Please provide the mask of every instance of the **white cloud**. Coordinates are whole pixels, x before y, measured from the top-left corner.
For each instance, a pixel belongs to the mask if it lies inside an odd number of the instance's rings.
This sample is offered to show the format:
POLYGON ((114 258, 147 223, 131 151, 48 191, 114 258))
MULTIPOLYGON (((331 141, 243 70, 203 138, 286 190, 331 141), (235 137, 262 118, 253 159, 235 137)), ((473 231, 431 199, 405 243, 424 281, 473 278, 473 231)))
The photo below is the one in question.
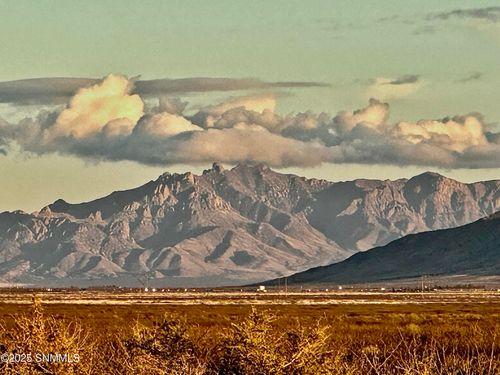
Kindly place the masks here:
POLYGON ((172 114, 167 112, 162 112, 153 115, 153 116, 145 118, 137 125, 137 129, 153 136, 166 137, 170 137, 184 132, 199 131, 203 131, 203 128, 192 124, 189 120, 181 116, 172 114))
POLYGON ((68 107, 61 112, 54 125, 47 129, 46 135, 49 140, 59 137, 65 137, 84 138, 100 132, 108 126, 109 135, 130 134, 134 126, 143 114, 144 104, 141 98, 137 95, 130 95, 131 83, 124 76, 110 75, 101 82, 90 87, 78 90, 71 100, 68 107))
POLYGON ((402 122, 396 125, 393 131, 393 135, 398 138, 406 140, 411 143, 415 144, 426 143, 435 145, 447 150, 458 152, 463 152, 469 148, 475 146, 484 146, 488 144, 485 134, 484 126, 477 117, 470 115, 460 120, 448 120, 444 121, 432 120, 424 120, 416 123, 402 122))
MULTIPOLYGON (((42 112, 35 118, 27 118, 14 125, 0 122, 0 147, 13 141, 26 151, 38 154, 58 152, 95 160, 133 160, 141 163, 164 165, 177 163, 196 164, 216 161, 233 162, 263 162, 275 167, 312 166, 324 163, 351 163, 436 166, 451 168, 500 168, 500 134, 487 131, 481 116, 472 114, 439 120, 404 121, 394 124, 389 123, 389 105, 372 98, 366 107, 353 111, 343 111, 332 117, 324 113, 316 114, 310 112, 281 116, 274 112, 275 98, 267 96, 232 98, 225 102, 204 108, 192 116, 183 115, 185 104, 178 100, 162 99, 159 106, 144 115, 142 98, 130 94, 130 82, 122 76, 111 76, 94 86, 78 91, 67 108, 60 112, 42 112)), ((402 86, 416 80, 414 76, 406 76, 392 81, 391 85, 402 86)))
POLYGON ((346 111, 340 112, 334 119, 339 130, 343 133, 351 131, 356 125, 361 124, 372 128, 376 128, 385 123, 389 116, 389 107, 387 103, 383 103, 375 99, 370 99, 367 107, 352 112, 346 111))

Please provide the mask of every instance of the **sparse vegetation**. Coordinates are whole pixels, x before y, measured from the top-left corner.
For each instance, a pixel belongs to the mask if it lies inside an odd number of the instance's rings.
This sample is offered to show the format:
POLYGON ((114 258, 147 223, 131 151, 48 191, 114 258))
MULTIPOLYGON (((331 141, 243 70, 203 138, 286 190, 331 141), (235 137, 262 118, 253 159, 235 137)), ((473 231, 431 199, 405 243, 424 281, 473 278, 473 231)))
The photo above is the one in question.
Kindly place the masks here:
MULTIPOLYGON (((283 317, 278 311, 264 308, 239 311, 237 316, 229 314, 224 318, 224 309, 216 313, 199 307, 198 313, 213 321, 213 326, 200 318, 199 323, 187 318, 187 314, 164 313, 161 317, 143 317, 124 325, 120 323, 104 326, 91 325, 92 319, 67 318, 46 312, 40 300, 34 297, 30 313, 13 315, 4 320, 0 333, 1 353, 42 353, 77 355, 79 361, 32 361, 28 363, 1 361, 1 371, 7 374, 277 374, 500 374, 500 359, 498 305, 486 313, 485 306, 477 306, 467 312, 455 307, 448 310, 414 308, 413 312, 387 306, 382 310, 375 308, 372 316, 369 311, 343 312, 311 316, 311 307, 301 313, 283 317)), ((110 321, 121 322, 119 315, 110 317, 110 321)))

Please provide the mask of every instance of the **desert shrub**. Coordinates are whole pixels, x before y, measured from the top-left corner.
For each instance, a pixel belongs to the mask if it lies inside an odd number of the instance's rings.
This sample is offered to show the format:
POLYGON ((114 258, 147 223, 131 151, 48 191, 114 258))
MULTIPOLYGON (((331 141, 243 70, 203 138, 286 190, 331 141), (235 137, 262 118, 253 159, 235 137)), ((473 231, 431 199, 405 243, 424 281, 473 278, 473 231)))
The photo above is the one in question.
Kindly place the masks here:
POLYGON ((327 347, 328 338, 327 327, 319 324, 313 327, 303 327, 297 322, 297 329, 289 329, 283 332, 275 329, 272 324, 277 317, 269 313, 259 313, 253 309, 251 313, 245 320, 237 324, 233 324, 231 328, 225 332, 219 347, 219 357, 215 364, 215 371, 220 374, 312 374, 331 373, 331 368, 334 363, 327 347))
POLYGON ((0 365, 3 373, 22 374, 87 374, 92 372, 92 364, 97 360, 94 348, 94 341, 77 321, 63 323, 53 318, 44 315, 42 303, 37 297, 33 297, 32 310, 30 314, 16 317, 14 327, 9 330, 2 327, 0 331, 0 352, 9 354, 13 357, 7 360, 3 359, 0 365), (58 355, 67 357, 56 357, 58 355))
POLYGON ((154 322, 153 326, 149 327, 137 322, 130 337, 124 339, 124 346, 127 358, 127 365, 131 373, 138 374, 200 374, 204 373, 204 365, 200 360, 198 348, 187 333, 187 325, 185 321, 180 318, 166 315, 161 321, 154 322))

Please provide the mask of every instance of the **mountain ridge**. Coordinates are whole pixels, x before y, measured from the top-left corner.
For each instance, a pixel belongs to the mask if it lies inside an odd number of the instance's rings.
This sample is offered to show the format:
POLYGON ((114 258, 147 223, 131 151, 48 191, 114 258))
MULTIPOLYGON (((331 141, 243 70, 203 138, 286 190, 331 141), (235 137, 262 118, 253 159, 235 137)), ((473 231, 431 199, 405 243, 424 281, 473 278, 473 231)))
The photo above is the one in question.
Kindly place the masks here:
MULTIPOLYGON (((500 276, 500 211, 491 215, 460 227, 412 234, 396 240, 384 246, 355 254, 345 260, 338 263, 313 268, 287 277, 288 284, 356 284, 378 282, 378 283, 415 278, 425 275, 434 276, 454 276, 458 275, 479 276, 500 276)), ((273 285, 279 282, 275 280, 263 283, 267 285, 273 285)))
POLYGON ((214 285, 242 284, 297 272, 313 267, 343 260, 355 252, 386 244, 407 234, 463 225, 500 209, 500 180, 465 184, 434 173, 424 173, 409 179, 385 180, 358 179, 353 181, 335 182, 278 173, 263 165, 240 164, 227 171, 221 164, 215 163, 198 176, 192 173, 165 173, 137 188, 114 192, 104 197, 87 202, 72 204, 60 199, 31 214, 18 211, 0 213, 0 278, 21 282, 82 282, 86 280, 110 283, 117 279, 132 284, 141 275, 171 282, 184 278, 196 285, 197 280, 211 279, 214 285))

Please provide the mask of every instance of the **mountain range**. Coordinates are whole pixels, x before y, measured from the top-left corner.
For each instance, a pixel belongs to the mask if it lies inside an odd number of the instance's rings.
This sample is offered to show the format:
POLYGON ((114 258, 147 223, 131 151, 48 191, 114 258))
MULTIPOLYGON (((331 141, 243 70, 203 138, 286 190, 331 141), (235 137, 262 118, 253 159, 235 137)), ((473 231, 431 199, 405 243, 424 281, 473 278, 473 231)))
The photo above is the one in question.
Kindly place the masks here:
MULTIPOLYGON (((500 276, 500 211, 494 214, 470 224, 456 228, 433 231, 409 235, 394 241, 387 245, 356 254, 341 262, 326 266, 315 268, 287 277, 287 283, 292 284, 343 284, 381 282, 390 282, 394 280, 417 278, 421 276, 431 276, 435 277, 464 275, 469 276, 500 276)), ((278 284, 277 280, 268 284, 278 284)))
POLYGON ((138 188, 114 192, 105 197, 85 203, 72 204, 60 199, 36 212, 4 212, 0 214, 0 278, 5 282, 44 285, 136 285, 148 278, 159 285, 178 286, 214 286, 244 284, 277 277, 344 260, 356 252, 383 245, 409 234, 462 226, 500 210, 500 180, 465 184, 434 173, 424 173, 409 179, 390 181, 360 179, 346 182, 333 182, 278 173, 263 165, 240 164, 229 170, 216 163, 201 175, 166 173, 138 188))

